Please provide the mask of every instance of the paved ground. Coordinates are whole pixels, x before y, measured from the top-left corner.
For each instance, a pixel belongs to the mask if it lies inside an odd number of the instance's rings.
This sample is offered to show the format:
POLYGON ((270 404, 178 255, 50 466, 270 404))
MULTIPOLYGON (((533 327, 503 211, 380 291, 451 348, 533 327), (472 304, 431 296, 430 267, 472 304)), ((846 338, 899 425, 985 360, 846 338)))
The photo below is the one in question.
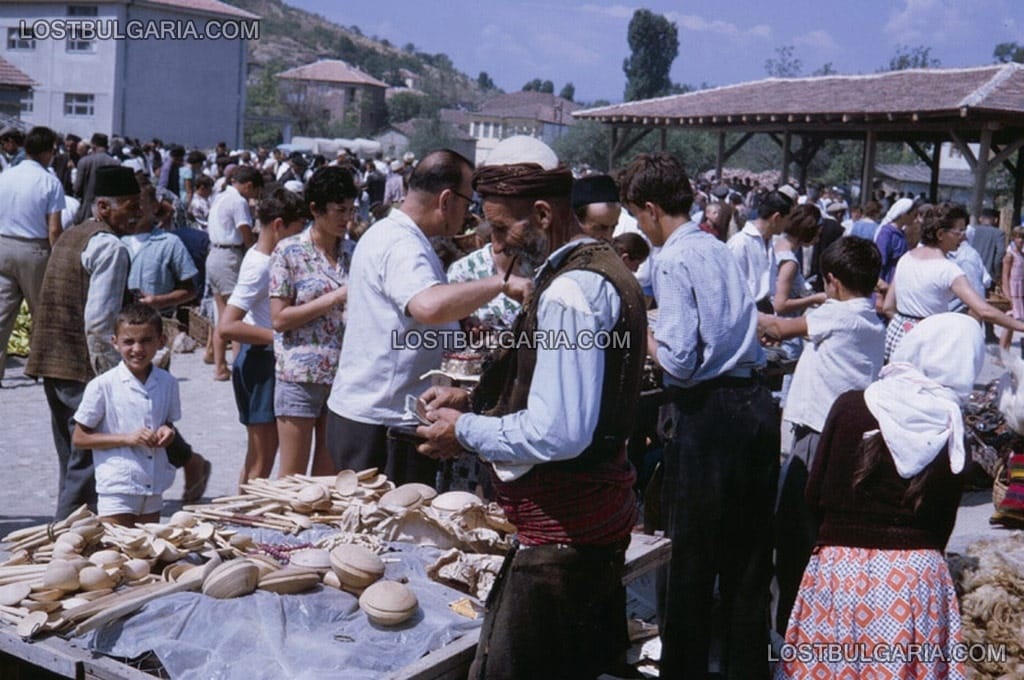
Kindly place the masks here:
MULTIPOLYGON (((41 384, 23 376, 24 359, 10 358, 0 394, 0 464, 5 468, 0 487, 0 536, 20 526, 48 522, 56 506, 57 467, 50 429, 49 416, 41 384)), ((183 407, 180 429, 193 446, 213 462, 213 472, 207 492, 207 497, 234 494, 245 451, 245 429, 238 421, 230 383, 212 381, 212 367, 202 363, 201 353, 174 355, 170 371, 179 378, 183 407)), ((949 549, 960 553, 971 541, 999 534, 1002 530, 990 527, 988 520, 992 510, 990 491, 965 494, 949 549)), ((180 472, 176 483, 165 495, 165 515, 179 508, 183 482, 180 472)), ((1003 371, 993 362, 997 348, 989 345, 989 357, 978 384, 984 384, 998 377, 1003 371)))

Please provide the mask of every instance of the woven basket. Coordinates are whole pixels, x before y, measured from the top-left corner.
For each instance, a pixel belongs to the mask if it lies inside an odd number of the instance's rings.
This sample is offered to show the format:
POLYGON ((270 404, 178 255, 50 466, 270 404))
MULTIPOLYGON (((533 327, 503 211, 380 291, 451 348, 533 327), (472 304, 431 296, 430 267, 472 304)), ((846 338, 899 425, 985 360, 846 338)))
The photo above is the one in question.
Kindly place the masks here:
POLYGON ((1005 463, 999 462, 996 467, 993 477, 993 482, 992 501, 996 511, 998 512, 1007 492, 1008 484, 1005 478, 1005 463))
POLYGON ((189 308, 188 329, 189 336, 202 346, 206 345, 208 337, 212 327, 210 321, 200 313, 196 307, 189 308))

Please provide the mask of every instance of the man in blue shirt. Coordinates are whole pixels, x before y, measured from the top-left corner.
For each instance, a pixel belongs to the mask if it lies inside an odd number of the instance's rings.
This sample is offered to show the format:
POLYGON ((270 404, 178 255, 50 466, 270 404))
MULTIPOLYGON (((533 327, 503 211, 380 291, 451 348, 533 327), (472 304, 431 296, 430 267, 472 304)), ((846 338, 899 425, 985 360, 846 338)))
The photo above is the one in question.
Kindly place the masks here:
POLYGON ((779 465, 779 410, 757 375, 765 360, 756 335, 757 315, 750 290, 728 247, 699 228, 689 215, 693 199, 691 184, 680 162, 670 154, 641 155, 628 167, 620 181, 622 200, 653 245, 661 247, 652 269, 654 293, 660 312, 647 341, 648 352, 663 369, 668 402, 662 506, 673 548, 672 562, 658 574, 659 624, 662 641, 661 676, 672 678, 706 678, 711 631, 708 621, 717 576, 724 620, 721 659, 725 678, 767 679, 768 611, 772 540, 772 511, 779 465))

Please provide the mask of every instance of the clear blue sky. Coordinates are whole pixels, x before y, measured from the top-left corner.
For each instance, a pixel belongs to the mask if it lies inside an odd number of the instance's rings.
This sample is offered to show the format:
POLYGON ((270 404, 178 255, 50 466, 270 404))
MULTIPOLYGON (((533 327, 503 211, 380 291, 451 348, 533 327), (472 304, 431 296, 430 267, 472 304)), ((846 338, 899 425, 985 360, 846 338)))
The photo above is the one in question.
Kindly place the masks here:
POLYGON ((412 42, 420 51, 448 53, 457 68, 473 77, 486 70, 500 87, 511 92, 535 77, 555 82, 556 92, 569 80, 576 85, 576 101, 621 100, 625 82, 621 64, 628 55, 627 26, 635 8, 645 7, 677 23, 681 52, 672 67, 672 80, 678 83, 720 85, 765 78, 764 63, 780 45, 793 45, 806 75, 830 61, 840 74, 871 73, 888 64, 898 45, 927 45, 944 68, 991 64, 994 45, 1012 40, 1024 45, 1024 0, 654 0, 633 6, 626 0, 388 0, 284 0, 342 25, 358 25, 365 35, 386 38, 400 47, 412 42))

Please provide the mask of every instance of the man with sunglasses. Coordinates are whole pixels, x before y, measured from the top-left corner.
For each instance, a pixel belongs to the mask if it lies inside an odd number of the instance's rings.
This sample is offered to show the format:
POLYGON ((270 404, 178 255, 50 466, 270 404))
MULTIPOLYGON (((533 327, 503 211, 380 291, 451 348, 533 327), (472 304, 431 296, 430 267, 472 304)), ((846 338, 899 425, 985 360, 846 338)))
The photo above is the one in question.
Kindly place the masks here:
POLYGON ((449 284, 442 264, 431 246, 430 238, 455 235, 464 222, 472 197, 472 163, 454 151, 443 149, 426 155, 409 177, 408 192, 400 208, 395 208, 360 238, 351 263, 347 306, 348 317, 339 365, 328 402, 327 442, 337 469, 379 468, 396 484, 417 481, 434 485, 438 462, 417 454, 407 441, 388 437, 388 428, 409 426, 405 416, 405 395, 422 393, 429 385, 419 377, 440 365, 444 347, 439 341, 457 330, 457 322, 502 292, 521 301, 532 284, 526 279, 501 273, 478 280, 449 284))

